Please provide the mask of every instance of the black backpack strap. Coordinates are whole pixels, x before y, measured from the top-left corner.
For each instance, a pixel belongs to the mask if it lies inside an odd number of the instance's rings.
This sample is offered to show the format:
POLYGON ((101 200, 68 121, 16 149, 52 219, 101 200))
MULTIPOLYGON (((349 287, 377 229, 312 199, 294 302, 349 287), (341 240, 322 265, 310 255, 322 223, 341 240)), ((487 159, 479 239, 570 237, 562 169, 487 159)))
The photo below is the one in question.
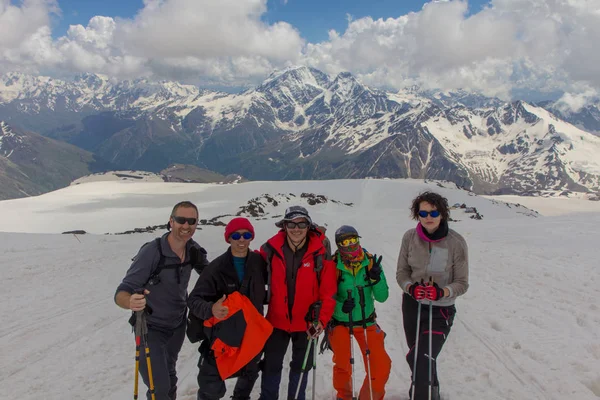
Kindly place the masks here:
POLYGON ((275 250, 267 241, 261 248, 267 255, 266 260, 267 266, 267 291, 266 295, 265 304, 269 303, 271 295, 271 288, 272 272, 271 268, 272 260, 275 250))
POLYGON ((162 270, 167 269, 176 269, 177 273, 177 280, 180 284, 180 277, 179 268, 183 266, 190 265, 194 267, 198 261, 198 255, 199 250, 194 247, 190 248, 190 261, 185 263, 181 263, 169 265, 165 265, 165 257, 162 251, 161 244, 161 238, 156 238, 155 241, 160 257, 156 268, 151 274, 145 286, 152 281, 155 280, 162 270))
POLYGON ((150 275, 145 285, 143 286, 147 286, 149 282, 150 282, 156 278, 165 267, 165 257, 162 251, 161 244, 161 238, 156 238, 154 241, 156 245, 157 249, 159 253, 159 260, 157 264, 157 266, 154 270, 150 275))
POLYGON ((315 265, 314 269, 317 275, 317 280, 320 285, 321 272, 323 268, 323 255, 321 254, 315 253, 314 256, 314 265, 315 265))
POLYGON ((205 249, 201 247, 192 246, 190 249, 190 260, 189 262, 192 268, 199 274, 201 274, 205 267, 205 265, 203 262, 205 257, 207 253, 205 249))

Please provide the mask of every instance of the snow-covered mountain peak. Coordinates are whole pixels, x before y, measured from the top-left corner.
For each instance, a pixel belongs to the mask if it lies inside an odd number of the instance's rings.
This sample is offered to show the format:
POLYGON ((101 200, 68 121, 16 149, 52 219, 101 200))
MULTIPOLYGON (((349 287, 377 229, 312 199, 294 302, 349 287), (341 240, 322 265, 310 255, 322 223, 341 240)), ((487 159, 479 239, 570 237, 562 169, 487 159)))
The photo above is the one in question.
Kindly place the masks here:
POLYGON ((303 66, 294 66, 279 70, 274 72, 265 79, 257 89, 258 91, 262 91, 261 88, 271 87, 275 85, 297 85, 302 86, 307 84, 316 87, 325 87, 329 83, 330 79, 326 74, 314 68, 303 66))
POLYGON ((410 91, 421 97, 427 98, 436 105, 446 107, 452 107, 460 105, 470 108, 489 108, 498 107, 504 104, 505 102, 497 98, 489 97, 462 89, 446 90, 436 90, 422 89, 418 87, 413 87, 410 91))
POLYGON ((92 73, 82 73, 77 75, 76 75, 72 82, 76 85, 81 85, 89 88, 93 90, 98 90, 105 86, 109 85, 111 81, 109 77, 105 75, 96 74, 92 73))
POLYGON ((520 100, 511 103, 507 103, 501 107, 497 108, 501 121, 505 125, 512 125, 521 122, 528 124, 535 124, 539 119, 536 115, 528 111, 526 105, 528 104, 520 100))
POLYGON ((600 98, 586 100, 587 102, 580 100, 567 101, 566 99, 560 99, 554 102, 543 102, 539 104, 541 106, 548 110, 561 119, 566 121, 582 129, 600 136, 600 98))
POLYGON ((368 90, 365 86, 358 82, 356 78, 352 74, 348 72, 343 72, 338 74, 332 83, 329 89, 336 95, 339 96, 339 101, 344 102, 351 98, 357 96, 361 91, 368 90))

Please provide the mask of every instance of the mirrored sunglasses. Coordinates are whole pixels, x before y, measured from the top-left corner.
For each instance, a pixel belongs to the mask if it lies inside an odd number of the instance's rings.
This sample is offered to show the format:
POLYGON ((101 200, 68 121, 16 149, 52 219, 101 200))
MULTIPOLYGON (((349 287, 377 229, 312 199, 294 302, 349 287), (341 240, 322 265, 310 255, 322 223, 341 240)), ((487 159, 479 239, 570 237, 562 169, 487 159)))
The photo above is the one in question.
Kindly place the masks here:
POLYGON ((356 237, 352 237, 350 238, 346 238, 337 243, 345 247, 353 245, 359 243, 359 239, 356 237))
POLYGON ((251 232, 244 232, 243 234, 238 232, 234 232, 234 233, 230 235, 230 239, 235 240, 239 240, 243 237, 245 240, 249 240, 253 238, 253 236, 251 232))
POLYGON ((436 218, 440 216, 440 212, 436 210, 429 211, 427 211, 422 210, 418 212, 418 214, 421 218, 425 218, 429 215, 431 215, 432 218, 436 218))
POLYGON ((197 218, 188 218, 180 216, 172 216, 173 220, 177 223, 183 225, 187 222, 190 226, 195 225, 196 225, 197 221, 197 218))
POLYGON ((297 223, 291 222, 286 222, 286 227, 290 229, 298 228, 301 229, 305 229, 309 227, 309 223, 307 222, 301 222, 297 223))

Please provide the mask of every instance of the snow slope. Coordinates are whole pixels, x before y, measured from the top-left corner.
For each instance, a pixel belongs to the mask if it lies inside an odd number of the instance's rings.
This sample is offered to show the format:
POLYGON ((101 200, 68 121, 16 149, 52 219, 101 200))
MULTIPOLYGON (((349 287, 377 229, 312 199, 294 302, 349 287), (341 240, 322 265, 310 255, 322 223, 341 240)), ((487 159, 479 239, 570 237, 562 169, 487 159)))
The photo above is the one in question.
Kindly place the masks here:
MULTIPOLYGON (((458 299, 455 324, 438 363, 444 400, 565 399, 590 400, 600 398, 600 311, 596 299, 600 280, 595 252, 600 222, 600 202, 586 213, 546 217, 519 207, 430 182, 403 180, 346 180, 299 182, 253 182, 236 185, 185 184, 140 182, 88 182, 41 196, 0 202, 0 272, 4 284, 0 296, 0 399, 129 399, 133 389, 134 346, 127 313, 113 304, 113 293, 139 247, 157 234, 109 235, 101 234, 166 222, 173 203, 188 198, 200 206, 201 219, 234 213, 249 200, 268 192, 281 202, 275 207, 264 202, 265 216, 252 219, 258 234, 252 247, 256 248, 277 230, 273 225, 288 204, 306 204, 299 194, 306 192, 326 195, 331 201, 308 207, 315 221, 328 225, 330 238, 341 223, 353 224, 361 233, 363 245, 370 251, 382 255, 391 290, 389 301, 377 306, 380 324, 387 333, 386 345, 394 364, 388 387, 387 399, 405 399, 410 380, 400 311, 401 293, 395 282, 395 264, 403 232, 415 225, 408 217, 409 200, 423 189, 437 190, 448 197, 450 204, 459 203, 475 206, 484 219, 472 220, 461 209, 453 210, 451 226, 463 235, 469 244, 471 286, 467 294, 458 299), (84 229, 95 234, 74 236, 55 234, 68 229, 84 229)), ((179 399, 195 400, 197 347, 185 342, 179 361, 179 399)), ((202 226, 194 238, 208 249, 211 260, 226 249, 221 227, 202 226)), ((317 399, 331 399, 331 352, 318 358, 317 399)), ((365 375, 358 362, 358 382, 365 375)))

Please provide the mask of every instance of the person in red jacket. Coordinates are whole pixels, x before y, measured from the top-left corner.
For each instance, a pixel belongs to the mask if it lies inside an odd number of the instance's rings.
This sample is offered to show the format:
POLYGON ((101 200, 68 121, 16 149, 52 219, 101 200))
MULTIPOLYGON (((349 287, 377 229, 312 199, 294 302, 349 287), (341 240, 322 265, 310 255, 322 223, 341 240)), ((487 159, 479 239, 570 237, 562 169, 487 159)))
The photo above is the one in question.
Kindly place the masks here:
MULTIPOLYGON (((261 253, 269 265, 269 287, 267 320, 273 325, 274 329, 264 348, 260 400, 278 400, 284 359, 290 340, 292 344, 292 353, 287 391, 287 399, 293 399, 300 383, 298 399, 304 400, 309 373, 302 375, 302 362, 309 343, 311 323, 306 322, 306 317, 312 305, 319 301, 321 302, 319 321, 312 336, 320 335, 332 316, 336 304, 337 278, 334 263, 325 257, 324 236, 314 226, 307 210, 301 206, 292 206, 286 210, 284 218, 275 225, 281 229, 261 247, 261 253)), ((313 359, 313 351, 310 351, 309 360, 313 359)), ((312 363, 307 363, 307 372, 310 368, 312 363)))

